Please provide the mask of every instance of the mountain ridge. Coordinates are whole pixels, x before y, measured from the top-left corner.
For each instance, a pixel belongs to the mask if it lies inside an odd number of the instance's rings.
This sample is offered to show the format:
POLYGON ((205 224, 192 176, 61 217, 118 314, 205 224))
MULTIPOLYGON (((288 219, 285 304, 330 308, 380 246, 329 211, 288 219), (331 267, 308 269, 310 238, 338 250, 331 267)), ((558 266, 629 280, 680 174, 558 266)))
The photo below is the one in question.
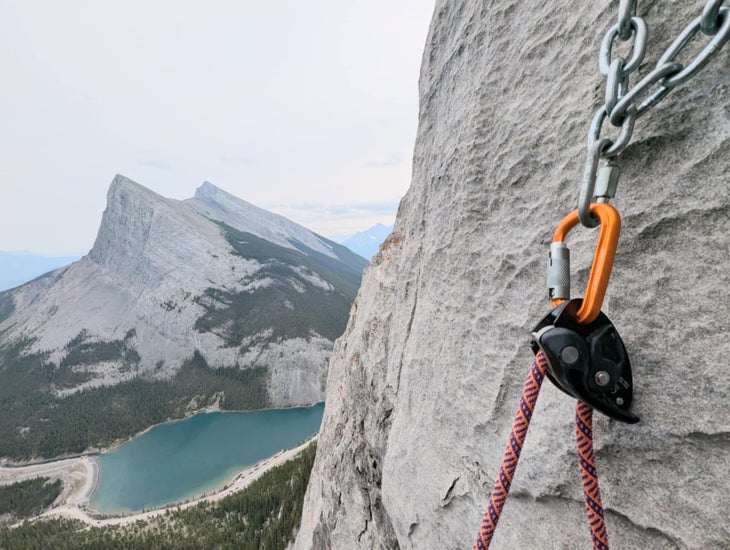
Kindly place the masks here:
POLYGON ((82 254, 62 256, 38 254, 30 252, 20 252, 0 251, 0 292, 11 289, 56 270, 67 266, 81 258, 82 254))
MULTIPOLYGON (((19 384, 18 380, 27 380, 27 387, 39 386, 43 399, 92 399, 84 392, 115 393, 102 387, 128 392, 142 381, 156 386, 161 394, 168 390, 157 383, 176 385, 177 410, 216 402, 216 392, 237 392, 235 380, 249 377, 264 393, 256 406, 308 405, 323 400, 327 364, 333 341, 343 331, 365 262, 350 251, 287 220, 242 201, 207 183, 201 187, 209 213, 226 213, 225 219, 242 228, 267 234, 266 223, 271 220, 269 235, 276 243, 203 215, 201 199, 174 200, 166 198, 118 174, 109 186, 108 199, 94 246, 87 256, 65 268, 0 294, 0 382, 19 384), (208 392, 195 402, 195 378, 208 392), (211 197, 222 197, 219 206, 211 197)), ((32 419, 37 430, 39 418, 26 411, 32 419)), ((4 396, 18 402, 9 389, 4 396)))

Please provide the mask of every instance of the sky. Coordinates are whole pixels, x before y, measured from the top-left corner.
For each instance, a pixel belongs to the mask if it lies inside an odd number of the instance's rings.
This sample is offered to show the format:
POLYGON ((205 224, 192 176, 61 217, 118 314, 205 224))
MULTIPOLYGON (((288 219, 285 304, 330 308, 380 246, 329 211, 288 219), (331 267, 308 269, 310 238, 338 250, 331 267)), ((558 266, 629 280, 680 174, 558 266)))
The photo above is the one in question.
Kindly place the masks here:
POLYGON ((117 172, 168 198, 190 198, 205 180, 255 205, 277 212, 321 234, 338 239, 379 223, 392 224, 399 201, 409 186, 418 112, 418 74, 435 0, 205 0, 99 2, 95 0, 0 0, 0 208, 0 251, 28 251, 50 255, 85 253, 91 248, 105 207, 108 187, 117 172))

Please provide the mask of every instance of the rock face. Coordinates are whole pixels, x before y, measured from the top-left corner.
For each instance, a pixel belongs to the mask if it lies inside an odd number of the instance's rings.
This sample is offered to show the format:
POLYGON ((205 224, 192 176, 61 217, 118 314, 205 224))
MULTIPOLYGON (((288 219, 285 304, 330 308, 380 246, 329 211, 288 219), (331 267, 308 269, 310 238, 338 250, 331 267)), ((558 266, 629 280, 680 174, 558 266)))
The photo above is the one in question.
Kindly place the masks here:
POLYGON ((71 383, 53 389, 61 396, 99 385, 111 385, 140 376, 163 379, 171 376, 197 351, 210 367, 248 367, 258 365, 268 368, 268 393, 272 406, 292 406, 322 401, 327 364, 333 341, 342 331, 366 261, 342 247, 284 218, 251 205, 205 182, 192 200, 182 201, 166 199, 120 175, 110 185, 107 206, 97 238, 90 254, 70 266, 0 295, 0 348, 27 341, 27 353, 43 353, 47 368, 67 367, 77 375, 71 383), (88 356, 92 346, 104 359, 92 362, 88 356), (319 311, 309 303, 323 304, 319 311))
MULTIPOLYGON (((438 1, 430 30, 420 80, 421 105, 412 185, 400 206, 394 232, 367 269, 344 336, 337 341, 330 366, 324 419, 296 548, 471 548, 501 458, 530 361, 529 332, 549 309, 544 282, 547 247, 557 223, 575 205, 585 154, 585 136, 591 116, 603 101, 604 82, 597 69, 597 52, 604 33, 616 20, 616 3, 438 1)), ((629 426, 597 415, 594 424, 596 456, 610 539, 618 548, 726 548, 728 544, 730 417, 727 412, 730 383, 725 369, 730 349, 730 200, 728 196, 730 139, 729 46, 698 77, 676 90, 637 123, 632 143, 620 157, 623 172, 614 204, 623 216, 623 230, 604 308, 622 335, 633 363, 636 412, 642 422, 629 426)), ((492 548, 589 548, 574 441, 574 401, 546 382, 540 396, 513 485, 492 548)), ((702 2, 637 3, 650 28, 644 76, 683 27, 702 11, 702 2)), ((577 227, 571 234, 574 296, 582 296, 597 232, 577 227)))

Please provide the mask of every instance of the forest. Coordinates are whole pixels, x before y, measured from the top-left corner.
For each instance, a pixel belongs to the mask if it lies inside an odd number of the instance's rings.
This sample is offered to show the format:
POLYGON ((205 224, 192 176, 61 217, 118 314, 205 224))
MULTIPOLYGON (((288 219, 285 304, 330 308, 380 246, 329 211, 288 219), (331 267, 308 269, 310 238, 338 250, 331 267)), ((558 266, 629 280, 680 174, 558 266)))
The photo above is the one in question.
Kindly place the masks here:
MULTIPOLYGON (((82 453, 90 448, 107 446, 132 436, 155 424, 185 416, 191 412, 217 402, 223 410, 249 410, 269 407, 267 388, 267 369, 263 366, 245 369, 231 368, 211 368, 197 351, 171 379, 160 381, 138 377, 117 385, 92 388, 60 398, 47 390, 51 385, 60 386, 75 374, 69 367, 48 365, 43 354, 23 354, 22 350, 28 346, 27 341, 8 346, 0 352, 0 435, 2 456, 17 460, 82 453)), ((94 361, 95 353, 106 354, 106 348, 76 345, 72 351, 87 361, 94 361)))
POLYGON ((202 503, 184 510, 169 511, 164 515, 123 526, 89 527, 78 520, 60 519, 29 521, 18 527, 0 529, 0 548, 7 550, 37 550, 51 548, 60 550, 83 549, 198 549, 203 548, 259 550, 284 550, 294 539, 301 520, 303 500, 316 452, 316 443, 312 443, 294 459, 271 470, 246 488, 215 503, 202 503))
POLYGON ((62 491, 62 481, 57 479, 53 483, 47 477, 39 477, 7 485, 0 486, 0 527, 14 523, 20 520, 38 515, 53 503, 62 491))

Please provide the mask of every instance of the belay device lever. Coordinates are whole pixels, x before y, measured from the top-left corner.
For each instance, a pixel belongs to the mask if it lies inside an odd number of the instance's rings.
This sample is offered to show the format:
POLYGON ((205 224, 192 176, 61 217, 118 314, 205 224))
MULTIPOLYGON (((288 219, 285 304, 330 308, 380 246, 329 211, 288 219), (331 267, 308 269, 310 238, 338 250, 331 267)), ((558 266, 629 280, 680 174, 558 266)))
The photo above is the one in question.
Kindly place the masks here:
POLYGON ((554 308, 535 328, 532 334, 532 347, 534 352, 543 351, 548 362, 547 377, 561 390, 612 418, 629 423, 636 423, 640 419, 629 412, 633 393, 631 366, 625 347, 615 327, 600 310, 606 290, 620 231, 620 217, 614 208, 607 204, 592 204, 589 211, 599 219, 601 230, 584 299, 569 300, 570 284, 569 251, 563 241, 568 232, 579 222, 577 210, 570 214, 560 223, 555 233, 548 272, 548 285, 554 308))

